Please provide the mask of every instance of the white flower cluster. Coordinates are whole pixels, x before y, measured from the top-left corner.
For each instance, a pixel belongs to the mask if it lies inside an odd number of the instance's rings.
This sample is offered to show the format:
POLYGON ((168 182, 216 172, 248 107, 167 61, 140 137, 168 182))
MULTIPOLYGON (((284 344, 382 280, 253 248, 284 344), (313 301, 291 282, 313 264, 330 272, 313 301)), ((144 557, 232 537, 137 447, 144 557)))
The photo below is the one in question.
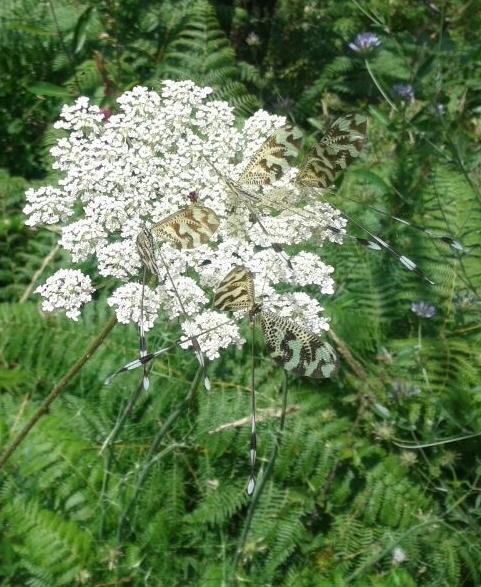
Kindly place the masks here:
MULTIPOLYGON (((118 98, 118 110, 107 118, 86 98, 80 98, 71 106, 64 106, 57 128, 66 131, 51 150, 55 168, 62 173, 57 186, 28 190, 25 211, 28 225, 59 224, 61 229, 60 244, 69 252, 74 263, 94 259, 100 276, 119 279, 120 283, 108 300, 122 323, 139 323, 142 267, 136 244, 136 237, 143 226, 149 227, 191 203, 189 197, 194 192, 200 204, 212 208, 220 219, 220 227, 208 244, 192 250, 179 251, 167 244, 160 246, 158 286, 145 288, 143 317, 146 331, 161 317, 180 319, 186 346, 192 344, 188 338, 209 329, 200 339, 202 350, 211 358, 218 356, 220 349, 243 342, 235 321, 225 324, 227 317, 209 309, 212 291, 233 266, 243 264, 251 270, 255 278, 256 296, 265 306, 297 321, 317 332, 328 329, 328 323, 318 302, 306 293, 278 294, 276 285, 313 286, 321 294, 333 294, 332 267, 325 265, 316 253, 302 251, 291 257, 291 268, 272 243, 301 245, 311 239, 319 246, 325 240, 340 241, 345 224, 338 211, 323 202, 296 209, 297 195, 291 184, 297 172, 294 168, 271 189, 257 192, 265 204, 257 211, 264 230, 254 221, 249 209, 231 193, 217 170, 234 180, 245 168, 251 156, 285 119, 260 110, 237 128, 232 108, 225 102, 212 100, 210 88, 201 88, 188 81, 166 81, 160 94, 138 86, 118 98), (269 202, 276 202, 281 204, 275 211, 269 202), (328 226, 337 228, 341 235, 329 230, 328 226)), ((43 308, 48 311, 63 309, 72 318, 77 319, 81 305, 90 300, 92 291, 91 279, 77 270, 60 270, 37 290, 43 297, 43 308)))
POLYGON ((52 312, 58 310, 64 310, 69 318, 77 321, 80 314, 80 307, 91 300, 94 289, 90 277, 85 275, 80 270, 67 269, 63 269, 58 271, 53 275, 49 277, 44 285, 37 288, 35 291, 43 296, 42 309, 47 312, 52 312))
POLYGON ((144 287, 143 300, 143 307, 141 303, 142 299, 142 284, 133 282, 123 285, 116 289, 113 295, 109 297, 108 304, 116 309, 116 315, 119 322, 125 324, 133 322, 138 324, 141 318, 142 306, 143 308, 143 323, 145 332, 150 330, 153 326, 159 312, 161 302, 159 293, 147 286, 144 287))
POLYGON ((37 189, 28 189, 25 194, 27 203, 23 211, 28 217, 25 224, 32 226, 40 224, 56 224, 66 219, 73 214, 73 205, 76 197, 64 195, 61 190, 48 186, 37 189))
POLYGON ((180 345, 183 349, 192 346, 192 337, 196 337, 202 350, 208 358, 212 360, 220 356, 219 350, 227 347, 233 344, 237 345, 241 345, 245 342, 240 333, 238 326, 226 316, 218 312, 209 310, 197 315, 194 319, 185 321, 182 325, 182 329, 185 335, 180 345))

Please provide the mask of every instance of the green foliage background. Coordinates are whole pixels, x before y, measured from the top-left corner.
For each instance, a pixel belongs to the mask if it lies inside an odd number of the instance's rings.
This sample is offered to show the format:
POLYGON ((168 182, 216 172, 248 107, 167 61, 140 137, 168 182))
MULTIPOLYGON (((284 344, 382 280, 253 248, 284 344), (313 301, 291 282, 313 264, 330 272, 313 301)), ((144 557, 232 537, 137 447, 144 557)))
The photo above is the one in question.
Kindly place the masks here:
MULTIPOLYGON (((217 96, 234 104, 240 118, 261 107, 286 116, 305 130, 311 143, 337 114, 361 109, 371 116, 366 156, 344 177, 334 203, 417 261, 436 284, 430 287, 389 259, 347 243, 322 252, 336 270, 337 294, 325 301, 342 364, 339 377, 322 383, 289 378, 288 417, 273 471, 255 508, 245 494, 249 426, 213 432, 218 427, 249 415, 249 350, 232 350, 211 368, 213 392, 187 395, 195 375, 195 361, 187 352, 173 352, 153 366, 151 390, 141 395, 112 447, 100 454, 100 448, 139 384, 135 373, 104 387, 105 376, 133 356, 137 343, 134 330, 118 325, 0 473, 0 585, 11 586, 109 585, 344 587, 479 586, 481 582, 481 436, 440 444, 439 440, 475 434, 481 430, 480 264, 481 11, 474 1, 238 0, 229 2, 201 0, 4 0, 0 6, 0 203, 2 210, 0 225, 0 442, 5 447, 111 316, 104 300, 111 284, 106 284, 95 306, 77 324, 57 316, 42 316, 32 289, 69 260, 56 247, 56 234, 25 228, 21 211, 26 188, 56 180, 48 166, 53 124, 62 104, 85 94, 105 108, 114 108, 116 96, 139 83, 156 88, 162 79, 189 79, 214 87, 217 96), (369 206, 461 240, 467 251, 463 255, 375 212, 369 206), (368 29, 379 35, 383 46, 366 60, 346 48, 355 35, 368 29), (396 100, 391 87, 397 83, 412 83, 417 100, 407 105, 396 100), (419 299, 435 305, 437 313, 433 319, 419 318, 409 308, 419 299)), ((284 375, 267 358, 258 337, 256 378, 260 410, 279 410, 284 375)), ((275 449, 279 420, 271 415, 259 424, 259 455, 265 472, 275 449)), ((176 340, 176 325, 152 333, 152 346, 176 340)))

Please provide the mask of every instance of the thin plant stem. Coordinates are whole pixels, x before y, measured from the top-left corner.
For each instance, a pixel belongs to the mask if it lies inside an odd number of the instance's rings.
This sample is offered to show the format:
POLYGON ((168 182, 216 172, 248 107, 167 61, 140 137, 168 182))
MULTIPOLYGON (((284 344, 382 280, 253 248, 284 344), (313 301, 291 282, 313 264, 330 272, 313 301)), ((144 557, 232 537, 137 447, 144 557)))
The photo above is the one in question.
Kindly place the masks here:
POLYGON ((356 0, 352 0, 352 1, 361 12, 374 24, 381 27, 385 32, 389 32, 388 28, 376 14, 372 11, 371 13, 367 10, 356 0))
POLYGON ((337 349, 342 356, 353 372, 359 379, 364 381, 368 381, 368 376, 362 365, 355 359, 345 341, 340 338, 331 328, 329 333, 336 346, 337 349))
POLYGON ((197 370, 188 393, 182 402, 178 405, 177 409, 172 412, 164 423, 155 437, 146 456, 144 465, 139 474, 132 496, 120 516, 118 525, 117 536, 118 541, 121 542, 122 530, 131 509, 136 502, 141 489, 145 481, 151 466, 155 461, 153 457, 159 446, 171 427, 184 412, 186 408, 194 397, 199 385, 203 371, 202 365, 197 370))
POLYGON ((460 154, 457 146, 449 135, 446 135, 448 146, 452 153, 453 153, 455 162, 457 163, 463 175, 473 191, 479 200, 481 201, 481 193, 478 187, 469 174, 469 173, 465 166, 460 154))
POLYGON ((410 535, 419 531, 423 528, 430 525, 435 525, 436 521, 435 519, 430 519, 411 527, 397 538, 393 539, 380 553, 373 555, 368 559, 355 571, 345 579, 345 583, 347 584, 351 583, 354 579, 381 560, 386 554, 390 553, 393 549, 410 535))
POLYGON ((392 442, 395 446, 406 449, 419 449, 442 445, 461 441, 481 436, 481 431, 476 433, 468 434, 463 436, 451 437, 430 442, 420 443, 405 441, 401 439, 393 439, 392 442))
POLYGON ((31 294, 34 287, 37 281, 51 261, 54 259, 60 249, 60 245, 56 244, 50 251, 43 260, 41 265, 37 271, 35 271, 30 282, 28 286, 23 293, 19 300, 20 303, 25 303, 31 294))
POLYGON ((397 111, 398 109, 395 104, 391 101, 382 87, 375 76, 370 66, 369 61, 365 58, 364 62, 369 75, 378 90, 386 101, 391 107, 394 111, 397 111))
POLYGON ((0 469, 2 469, 15 451, 25 439, 40 419, 48 410, 50 406, 54 401, 77 374, 102 344, 117 322, 116 318, 112 317, 97 336, 93 340, 84 353, 52 390, 35 413, 25 425, 9 446, 8 446, 0 457, 0 469))
POLYGON ((287 377, 287 373, 284 371, 284 379, 282 389, 283 393, 282 402, 282 413, 278 430, 276 435, 274 447, 270 458, 265 470, 257 484, 251 500, 242 534, 237 547, 232 567, 232 571, 235 575, 239 560, 247 540, 255 511, 265 487, 267 481, 272 473, 277 456, 281 443, 284 430, 287 405, 287 396, 288 392, 287 377))

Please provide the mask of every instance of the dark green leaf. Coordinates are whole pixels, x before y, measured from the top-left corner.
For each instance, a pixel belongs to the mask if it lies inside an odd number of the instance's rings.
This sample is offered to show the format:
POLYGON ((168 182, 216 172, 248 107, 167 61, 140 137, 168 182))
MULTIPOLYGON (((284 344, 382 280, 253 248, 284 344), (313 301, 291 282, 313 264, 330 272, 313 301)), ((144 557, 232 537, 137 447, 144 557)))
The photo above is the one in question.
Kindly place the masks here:
POLYGON ((72 44, 73 53, 76 54, 80 52, 85 44, 87 28, 89 24, 91 17, 94 11, 94 7, 90 6, 82 13, 77 22, 74 33, 72 44))

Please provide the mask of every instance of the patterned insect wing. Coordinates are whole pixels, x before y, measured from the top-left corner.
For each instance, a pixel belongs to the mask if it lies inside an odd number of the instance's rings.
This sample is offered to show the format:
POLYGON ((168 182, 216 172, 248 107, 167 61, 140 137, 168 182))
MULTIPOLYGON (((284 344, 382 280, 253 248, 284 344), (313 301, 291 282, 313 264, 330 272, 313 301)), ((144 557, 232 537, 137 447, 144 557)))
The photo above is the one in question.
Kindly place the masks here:
POLYGON ((264 310, 261 313, 261 322, 266 344, 269 352, 276 364, 285 369, 298 375, 314 378, 328 378, 337 370, 338 364, 337 357, 331 345, 312 332, 290 320, 264 310))
POLYGON ((297 177, 296 182, 300 187, 309 187, 326 188, 333 184, 338 174, 349 166, 361 153, 367 130, 367 118, 361 114, 351 114, 339 118, 334 122, 320 142, 313 147, 308 156, 297 177))
POLYGON ((216 289, 214 299, 214 308, 225 311, 250 310, 254 307, 255 303, 254 284, 252 273, 244 266, 235 266, 224 278, 216 289))
POLYGON ((301 132, 297 129, 289 125, 285 125, 275 131, 253 155, 246 168, 238 180, 238 183, 242 185, 269 185, 281 178, 283 174, 289 170, 290 165, 298 156, 301 137, 301 132))
POLYGON ((219 219, 213 210, 207 207, 194 204, 183 209, 169 216, 152 227, 151 232, 155 238, 168 242, 177 249, 192 249, 208 242, 219 226, 219 219))

